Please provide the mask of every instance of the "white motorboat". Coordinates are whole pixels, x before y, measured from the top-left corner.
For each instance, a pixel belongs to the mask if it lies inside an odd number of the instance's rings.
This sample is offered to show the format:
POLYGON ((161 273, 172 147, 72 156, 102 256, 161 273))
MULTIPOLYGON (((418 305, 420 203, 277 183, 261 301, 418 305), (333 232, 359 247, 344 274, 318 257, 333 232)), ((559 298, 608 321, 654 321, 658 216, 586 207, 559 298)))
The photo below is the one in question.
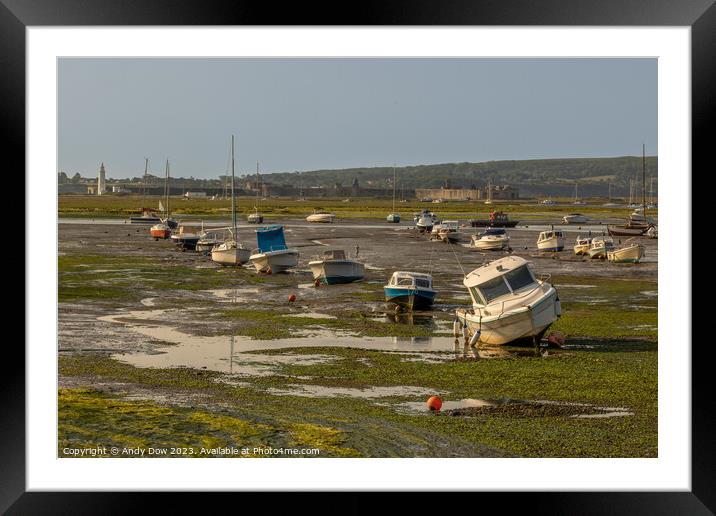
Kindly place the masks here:
POLYGON ((397 271, 392 274, 389 284, 384 286, 384 293, 386 302, 394 304, 401 308, 405 308, 410 310, 430 307, 433 303, 436 296, 436 292, 433 288, 433 279, 431 275, 422 273, 403 271, 397 271))
POLYGON ((509 248, 509 237, 504 228, 488 228, 483 232, 472 236, 471 241, 471 247, 482 250, 501 250, 509 248))
POLYGON ((556 203, 555 201, 550 198, 549 199, 545 199, 539 204, 546 205, 555 205, 556 203))
POLYGON ((578 213, 568 214, 563 217, 565 224, 574 224, 585 223, 589 221, 589 218, 583 215, 578 213))
POLYGON ((180 225, 177 232, 172 234, 171 237, 172 242, 176 244, 181 250, 194 250, 198 241, 200 238, 200 229, 195 227, 180 225))
POLYGON ((249 259, 258 272, 273 273, 277 273, 284 272, 290 268, 295 267, 298 263, 299 253, 297 250, 287 248, 284 235, 284 227, 280 225, 274 225, 257 229, 256 231, 258 248, 250 255, 249 259))
POLYGON ((255 224, 259 224, 263 223, 264 218, 262 213, 258 212, 258 209, 255 209, 255 212, 251 213, 247 216, 247 219, 248 223, 255 224))
POLYGON ((560 231, 551 230, 542 232, 538 235, 537 246, 540 251, 547 251, 558 252, 563 250, 564 246, 564 240, 563 233, 560 231))
POLYGON ((330 250, 324 252, 322 256, 311 261, 308 264, 313 276, 314 281, 318 281, 323 284, 328 284, 349 283, 363 279, 364 275, 364 265, 357 260, 347 258, 344 250, 330 250))
POLYGON ((651 226, 646 232, 646 236, 653 239, 657 239, 658 237, 658 233, 657 226, 651 226))
POLYGON ((633 243, 607 252, 607 258, 610 262, 619 263, 638 263, 645 256, 645 249, 643 245, 637 243, 633 243))
POLYGON ((612 237, 594 237, 590 245, 588 252, 589 257, 593 259, 597 258, 600 259, 606 259, 608 252, 614 249, 614 243, 612 237))
POLYGON ((310 223, 332 223, 336 217, 335 214, 322 212, 318 212, 310 215, 305 220, 310 223))
POLYGON ((459 231, 459 221, 455 220, 446 221, 441 222, 438 232, 438 238, 444 242, 453 243, 459 242, 461 239, 461 235, 459 231))
POLYGON ((587 255, 592 241, 592 237, 582 237, 581 235, 576 238, 574 247, 574 251, 575 255, 587 255))
POLYGON ((500 345, 523 342, 529 342, 536 345, 547 330, 561 315, 561 306, 556 289, 547 282, 548 276, 542 279, 535 278, 531 263, 519 256, 509 256, 488 263, 474 270, 465 276, 463 283, 467 288, 472 299, 472 310, 460 309, 456 311, 457 321, 467 332, 470 344, 484 343, 490 345, 500 345))

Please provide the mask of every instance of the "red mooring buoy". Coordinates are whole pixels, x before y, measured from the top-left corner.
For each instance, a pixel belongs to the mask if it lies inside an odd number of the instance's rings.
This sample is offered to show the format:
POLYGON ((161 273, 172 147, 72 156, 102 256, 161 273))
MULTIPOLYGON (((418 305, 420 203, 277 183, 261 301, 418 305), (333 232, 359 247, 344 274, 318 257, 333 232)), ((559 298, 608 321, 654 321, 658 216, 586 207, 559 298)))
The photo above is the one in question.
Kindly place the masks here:
POLYGON ((427 401, 427 406, 430 411, 440 411, 442 406, 442 401, 440 397, 438 396, 431 396, 427 401))
POLYGON ((295 302, 296 298, 296 296, 295 294, 291 294, 288 298, 288 301, 291 302, 295 302))

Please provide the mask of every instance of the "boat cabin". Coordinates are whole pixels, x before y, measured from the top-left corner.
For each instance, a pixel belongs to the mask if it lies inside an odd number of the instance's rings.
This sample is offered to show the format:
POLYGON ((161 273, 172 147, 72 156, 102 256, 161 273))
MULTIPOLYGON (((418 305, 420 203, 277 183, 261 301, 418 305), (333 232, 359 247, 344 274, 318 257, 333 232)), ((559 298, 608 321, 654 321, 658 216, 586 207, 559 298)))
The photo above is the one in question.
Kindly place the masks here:
POLYGON ((391 287, 415 287, 421 289, 432 290, 432 284, 433 280, 431 275, 427 274, 413 272, 397 271, 393 273, 388 285, 391 287))
POLYGON ((591 242, 591 249, 598 249, 605 248, 610 249, 614 247, 614 243, 612 237, 594 237, 591 242))
POLYGON ((444 220, 446 221, 442 221, 441 225, 443 230, 456 231, 458 231, 459 226, 459 222, 456 220, 444 220))
POLYGON ((563 234, 562 231, 558 231, 550 230, 552 231, 547 231, 539 233, 538 242, 549 240, 553 238, 563 238, 563 234))
POLYGON ((322 258, 325 262, 325 260, 346 260, 345 250, 329 250, 323 252, 322 258))
POLYGON ((506 233, 505 229, 499 228, 488 228, 483 232, 478 234, 481 236, 498 236, 505 235, 506 233))
POLYGON ((528 292, 534 289, 539 285, 532 271, 530 262, 520 257, 510 256, 486 264, 479 268, 474 270, 466 276, 463 282, 468 289, 473 301, 473 306, 484 307, 506 297, 528 292))

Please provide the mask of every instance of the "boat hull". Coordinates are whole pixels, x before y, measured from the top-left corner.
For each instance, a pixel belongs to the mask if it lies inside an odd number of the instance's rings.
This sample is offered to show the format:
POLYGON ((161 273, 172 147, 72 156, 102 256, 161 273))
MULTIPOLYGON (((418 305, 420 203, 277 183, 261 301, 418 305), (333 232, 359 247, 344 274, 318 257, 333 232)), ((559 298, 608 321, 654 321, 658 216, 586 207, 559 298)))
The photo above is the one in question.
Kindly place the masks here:
POLYGON ((248 216, 247 221, 248 223, 253 224, 262 224, 264 219, 262 215, 255 215, 253 214, 248 216))
POLYGON ((310 223, 332 223, 335 217, 334 215, 330 214, 315 214, 307 217, 306 221, 310 223))
POLYGON ((479 238, 472 240, 471 245, 473 248, 481 250, 501 250, 506 249, 509 245, 509 238, 501 239, 491 239, 479 238))
POLYGON ((543 251, 556 252, 561 252, 564 248, 564 242, 563 238, 553 237, 537 243, 538 250, 543 251))
POLYGON ((161 219, 158 217, 147 217, 137 216, 133 216, 129 218, 131 224, 156 224, 161 222, 161 219))
POLYGON ((607 256, 607 249, 605 248, 601 248, 597 249, 590 249, 587 253, 590 259, 605 259, 607 256))
POLYGON ((198 241, 195 247, 196 251, 201 252, 208 252, 212 251, 213 248, 221 243, 221 242, 217 241, 213 241, 209 242, 209 241, 204 242, 200 241, 198 241))
POLYGON ((195 250, 199 237, 197 236, 194 237, 177 235, 172 235, 171 238, 176 245, 182 249, 189 250, 195 250))
POLYGON ((269 251, 250 255, 249 259, 258 272, 267 273, 280 273, 298 265, 299 252, 291 250, 280 250, 278 251, 269 251))
POLYGON ((410 288, 389 287, 385 286, 384 289, 385 298, 386 302, 411 310, 414 309, 429 308, 433 303, 436 295, 435 291, 422 289, 410 288))
POLYGON ((525 341, 531 342, 533 338, 539 337, 561 316, 561 305, 555 288, 550 288, 549 292, 538 301, 527 307, 495 316, 483 316, 482 318, 474 313, 463 309, 458 309, 455 314, 463 324, 467 324, 469 339, 473 336, 476 331, 481 331, 477 342, 489 345, 503 345, 525 341))
POLYGON ((587 255, 589 252, 590 244, 579 244, 574 246, 574 251, 575 255, 587 255))
POLYGON ((644 235, 648 231, 649 227, 640 227, 618 226, 608 226, 607 228, 609 236, 639 236, 644 235))
POLYGON ((171 235, 171 230, 165 226, 160 227, 152 227, 150 230, 150 234, 152 238, 159 239, 168 239, 171 235))
POLYGON ((364 278, 364 267, 362 263, 350 260, 332 260, 328 261, 318 260, 309 263, 313 278, 323 284, 332 284, 349 283, 360 280, 364 278))
POLYGON ((227 266, 236 266, 244 264, 248 262, 251 255, 251 250, 237 247, 233 247, 228 249, 220 249, 221 246, 217 246, 212 249, 211 254, 212 261, 227 266))
POLYGON ((607 253, 608 261, 616 263, 638 263, 644 256, 644 247, 638 244, 624 248, 611 251, 607 253))

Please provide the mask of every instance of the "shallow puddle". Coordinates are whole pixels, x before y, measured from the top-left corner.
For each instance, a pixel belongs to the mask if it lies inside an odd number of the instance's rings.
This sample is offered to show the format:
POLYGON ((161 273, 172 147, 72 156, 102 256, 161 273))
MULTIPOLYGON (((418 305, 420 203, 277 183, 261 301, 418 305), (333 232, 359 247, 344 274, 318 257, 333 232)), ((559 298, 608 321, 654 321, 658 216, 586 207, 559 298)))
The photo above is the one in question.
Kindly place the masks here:
POLYGON ((374 386, 366 388, 353 388, 298 384, 288 384, 285 389, 272 388, 266 389, 270 394, 278 396, 326 397, 330 398, 335 397, 347 397, 367 399, 398 396, 403 397, 417 396, 435 394, 435 391, 425 387, 409 386, 374 386))

